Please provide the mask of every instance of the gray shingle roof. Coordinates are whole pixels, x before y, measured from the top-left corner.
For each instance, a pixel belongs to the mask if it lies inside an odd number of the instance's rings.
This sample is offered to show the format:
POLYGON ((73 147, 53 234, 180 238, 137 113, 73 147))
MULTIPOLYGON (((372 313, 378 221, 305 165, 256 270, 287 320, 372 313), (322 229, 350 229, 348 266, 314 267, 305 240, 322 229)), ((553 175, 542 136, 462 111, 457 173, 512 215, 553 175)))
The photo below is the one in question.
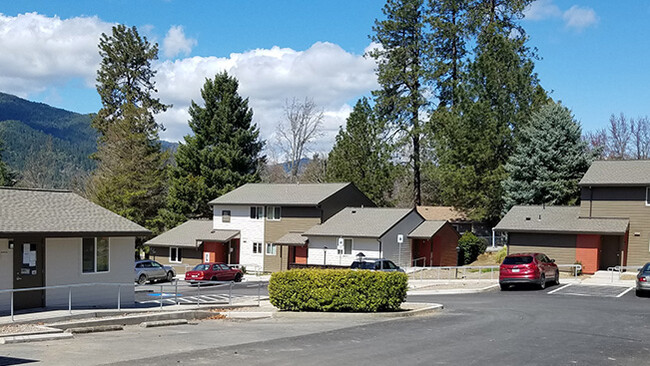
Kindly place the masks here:
POLYGON ((626 161, 594 161, 579 183, 580 186, 597 186, 601 185, 614 186, 643 186, 650 185, 650 160, 630 160, 626 161))
POLYGON ((251 184, 249 183, 238 188, 211 201, 209 205, 222 204, 263 205, 284 205, 307 206, 316 206, 332 195, 350 184, 351 183, 302 184, 251 184))
POLYGON ((424 221, 408 235, 409 238, 424 239, 428 239, 434 236, 447 222, 443 220, 431 220, 429 221, 424 221))
POLYGON ((514 206, 493 229, 497 231, 516 232, 564 233, 611 234, 625 234, 630 220, 624 219, 579 218, 579 207, 565 206, 548 206, 544 208, 541 206, 514 206))
POLYGON ((150 231, 131 221, 93 203, 70 191, 10 188, 0 187, 0 234, 7 235, 22 233, 41 233, 54 235, 71 234, 90 234, 94 233, 109 234, 116 236, 128 236, 151 235, 150 231))
POLYGON ((305 236, 341 236, 356 237, 379 238, 396 224, 409 214, 414 209, 386 208, 351 208, 349 207, 342 210, 322 224, 312 227, 303 234, 305 236))
POLYGON ((281 245, 294 245, 298 246, 301 245, 305 245, 307 241, 307 239, 304 235, 303 237, 301 232, 290 232, 275 241, 274 244, 281 245))
POLYGON ((164 246, 190 247, 194 248, 198 246, 197 241, 205 241, 226 242, 240 234, 239 230, 217 230, 213 229, 213 224, 212 220, 190 220, 146 242, 147 245, 164 246))

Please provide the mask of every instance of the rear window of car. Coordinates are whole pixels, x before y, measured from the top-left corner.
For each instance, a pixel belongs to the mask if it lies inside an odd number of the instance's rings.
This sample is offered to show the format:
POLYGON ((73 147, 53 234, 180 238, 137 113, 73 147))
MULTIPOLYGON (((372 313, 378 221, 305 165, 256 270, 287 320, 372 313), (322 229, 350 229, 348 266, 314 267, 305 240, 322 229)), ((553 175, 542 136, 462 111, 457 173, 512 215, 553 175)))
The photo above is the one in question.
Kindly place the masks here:
POLYGON ((510 265, 515 265, 528 264, 532 262, 533 258, 532 256, 514 256, 510 257, 506 257, 504 260, 503 264, 510 265))
POLYGON ((374 269, 374 262, 360 262, 356 261, 352 263, 351 268, 354 269, 374 269))
POLYGON ((646 264, 641 270, 642 273, 650 273, 650 264, 646 264))
POLYGON ((210 266, 211 265, 203 264, 199 264, 194 267, 193 270, 198 271, 200 271, 209 270, 210 266))

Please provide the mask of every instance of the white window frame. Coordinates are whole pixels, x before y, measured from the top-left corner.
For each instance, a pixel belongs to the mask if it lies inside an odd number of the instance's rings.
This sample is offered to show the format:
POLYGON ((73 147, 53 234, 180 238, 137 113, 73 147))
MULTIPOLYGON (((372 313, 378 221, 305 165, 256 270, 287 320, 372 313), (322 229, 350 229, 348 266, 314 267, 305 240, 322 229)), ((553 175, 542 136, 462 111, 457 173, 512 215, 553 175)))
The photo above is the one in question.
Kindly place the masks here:
POLYGON ((221 213, 221 222, 224 223, 230 223, 232 219, 232 211, 230 210, 222 210, 221 213), (225 216, 226 211, 228 214, 227 216, 228 218, 227 222, 225 219, 226 215, 225 216))
POLYGON ((265 254, 270 256, 274 256, 277 255, 277 247, 275 244, 271 243, 266 243, 265 250, 265 254))
POLYGON ((81 259, 80 263, 81 267, 81 274, 84 275, 91 274, 95 274, 110 273, 111 264, 110 263, 111 241, 111 237, 93 237, 94 241, 93 253, 94 257, 94 266, 93 271, 84 271, 84 262, 83 264, 84 254, 83 250, 84 244, 84 239, 90 239, 90 237, 82 237, 81 240, 80 250, 81 254, 81 259), (97 264, 98 263, 97 256, 97 249, 98 239, 106 239, 107 245, 107 267, 108 267, 106 271, 97 271, 97 264))
POLYGON ((281 210, 282 212, 281 206, 268 206, 264 209, 266 209, 266 217, 267 221, 280 221, 282 216, 281 210), (276 209, 278 209, 279 214, 276 217, 275 212, 276 214, 276 209))
POLYGON ((251 211, 254 207, 256 212, 256 217, 251 217, 251 219, 256 220, 264 219, 265 217, 265 210, 264 206, 252 206, 250 207, 251 211))
POLYGON ((263 247, 261 242, 253 242, 253 254, 263 254, 263 247))
POLYGON ((172 263, 182 263, 182 252, 180 247, 170 247, 169 250, 169 262, 172 263), (175 249, 175 256, 172 256, 172 253, 175 249), (180 260, 179 258, 180 256, 180 260))

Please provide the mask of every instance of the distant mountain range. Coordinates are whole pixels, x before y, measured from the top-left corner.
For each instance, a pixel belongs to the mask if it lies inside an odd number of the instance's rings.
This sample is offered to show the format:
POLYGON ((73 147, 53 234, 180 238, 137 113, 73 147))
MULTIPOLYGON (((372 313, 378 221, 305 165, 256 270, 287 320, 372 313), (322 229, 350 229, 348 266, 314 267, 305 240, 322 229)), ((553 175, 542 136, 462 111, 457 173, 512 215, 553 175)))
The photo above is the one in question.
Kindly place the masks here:
MULTIPOLYGON (((40 103, 30 101, 8 94, 0 93, 0 139, 3 145, 2 159, 14 170, 21 174, 24 185, 52 188, 72 188, 94 169, 96 162, 89 158, 96 150, 97 133, 91 126, 91 116, 68 111, 40 103)), ((163 141, 163 148, 175 151, 178 144, 163 141)))

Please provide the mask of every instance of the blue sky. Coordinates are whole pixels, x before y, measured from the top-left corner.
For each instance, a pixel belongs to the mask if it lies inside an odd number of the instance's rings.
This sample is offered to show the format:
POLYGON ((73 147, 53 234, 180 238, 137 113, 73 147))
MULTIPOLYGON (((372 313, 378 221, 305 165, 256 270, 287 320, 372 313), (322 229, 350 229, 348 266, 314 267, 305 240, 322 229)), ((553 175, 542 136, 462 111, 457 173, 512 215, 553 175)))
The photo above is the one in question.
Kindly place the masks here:
MULTIPOLYGON (((370 44, 369 36, 375 18, 380 17, 384 0, 270 1, 181 1, 177 0, 39 1, 2 1, 0 8, 0 55, 0 90, 74 111, 86 113, 95 111, 101 106, 93 84, 98 57, 96 43, 100 33, 109 31, 113 23, 136 25, 141 32, 161 45, 160 60, 156 64, 159 95, 164 102, 173 103, 175 108, 159 117, 168 129, 161 137, 177 141, 190 132, 187 126, 187 107, 191 99, 200 100, 199 91, 204 79, 223 69, 239 77, 241 94, 249 97, 264 138, 271 140, 277 124, 282 118, 282 109, 287 98, 311 96, 325 111, 325 133, 313 150, 326 152, 355 101, 376 87, 372 62, 361 56, 370 44)), ((610 114, 622 112, 632 117, 648 114, 650 74, 645 66, 650 58, 649 32, 650 3, 637 1, 580 1, 538 0, 527 11, 522 24, 530 37, 529 46, 537 47, 540 58, 536 65, 542 85, 572 110, 586 131, 606 126, 610 114)))

